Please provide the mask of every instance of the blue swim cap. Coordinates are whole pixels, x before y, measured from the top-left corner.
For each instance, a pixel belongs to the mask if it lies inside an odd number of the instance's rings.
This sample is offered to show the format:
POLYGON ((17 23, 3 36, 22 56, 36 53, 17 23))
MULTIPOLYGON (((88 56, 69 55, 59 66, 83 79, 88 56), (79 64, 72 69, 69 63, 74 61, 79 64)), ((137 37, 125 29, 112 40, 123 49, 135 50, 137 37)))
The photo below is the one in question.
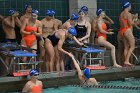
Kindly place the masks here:
POLYGON ((35 13, 37 16, 39 12, 37 11, 39 10, 34 9, 33 8, 32 13, 35 13))
POLYGON ((25 10, 30 6, 32 6, 27 4, 25 6, 25 10))
POLYGON ((51 10, 52 14, 55 15, 55 11, 53 10, 51 10))
POLYGON ((29 73, 31 75, 29 76, 39 75, 39 72, 35 69, 31 69, 29 73))
POLYGON ((74 13, 72 14, 70 19, 73 20, 78 20, 79 17, 78 14, 74 13))
POLYGON ((53 10, 47 10, 46 13, 47 16, 53 16, 54 14, 55 13, 51 11, 53 10))
POLYGON ((78 35, 77 34, 76 29, 73 27, 69 27, 68 30, 68 32, 74 36, 78 35))
POLYGON ((9 11, 9 15, 12 16, 16 11, 11 9, 9 11))
POLYGON ((90 76, 91 72, 89 68, 85 68, 84 70, 84 74, 86 78, 91 78, 91 74, 90 76))
POLYGON ((123 6, 123 9, 127 8, 132 4, 129 2, 124 2, 122 8, 123 6))
POLYGON ((83 6, 83 8, 82 6, 80 10, 82 10, 86 12, 88 12, 88 7, 87 6, 83 6))
POLYGON ((98 17, 101 13, 102 12, 104 11, 102 9, 98 9, 96 10, 96 14, 98 17))
POLYGON ((80 9, 78 13, 82 13, 80 12, 86 13, 86 11, 85 11, 81 9, 80 9))

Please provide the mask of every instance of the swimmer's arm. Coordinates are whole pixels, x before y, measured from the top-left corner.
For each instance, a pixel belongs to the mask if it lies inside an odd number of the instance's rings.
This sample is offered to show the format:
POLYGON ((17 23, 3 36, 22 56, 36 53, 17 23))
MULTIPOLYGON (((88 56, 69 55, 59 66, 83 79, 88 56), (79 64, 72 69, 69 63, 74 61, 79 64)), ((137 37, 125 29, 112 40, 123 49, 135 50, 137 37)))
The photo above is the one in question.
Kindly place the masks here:
POLYGON ((38 81, 40 82, 41 90, 42 91, 43 86, 42 81, 38 81))
POLYGON ((129 25, 131 26, 135 26, 137 24, 135 24, 133 19, 132 21, 132 15, 130 14, 129 13, 127 17, 129 18, 127 18, 128 20, 129 25))
POLYGON ((105 15, 105 18, 108 20, 103 20, 106 22, 104 23, 110 24, 114 24, 114 22, 109 16, 105 15))
POLYGON ((1 22, 4 18, 4 16, 0 15, 0 20, 1 22))
POLYGON ((74 36, 72 37, 75 42, 79 45, 82 46, 83 44, 84 43, 80 43, 78 39, 77 41, 77 38, 74 36))
POLYGON ((62 27, 62 21, 60 19, 60 22, 58 26, 58 29, 61 29, 62 27))
POLYGON ((85 36, 78 40, 80 41, 84 40, 90 37, 91 31, 91 25, 88 21, 87 24, 87 31, 86 36, 85 36))
POLYGON ((135 27, 139 30, 140 30, 140 27, 136 25, 135 27))
POLYGON ((27 23, 27 19, 25 19, 22 24, 21 27, 20 32, 22 33, 20 34, 25 34, 30 35, 32 33, 30 32, 26 32, 25 29, 27 23))
POLYGON ((65 51, 62 47, 65 40, 65 37, 63 36, 62 35, 59 39, 58 45, 57 46, 58 50, 68 55, 69 55, 69 52, 65 51))
POLYGON ((53 26, 55 31, 58 30, 58 26, 57 23, 54 22, 54 26, 53 26))
POLYGON ((76 61, 74 57, 72 57, 73 62, 76 69, 78 73, 78 77, 81 81, 82 79, 82 75, 83 75, 79 65, 76 61))
POLYGON ((40 21, 38 23, 38 32, 35 32, 36 37, 37 36, 41 36, 42 34, 42 25, 40 21))
POLYGON ((102 22, 100 21, 98 21, 97 24, 100 32, 104 34, 108 34, 110 33, 102 29, 102 22))
POLYGON ((21 23, 23 23, 24 17, 22 15, 20 18, 21 23))
POLYGON ((21 27, 21 22, 17 16, 15 20, 16 21, 16 25, 19 27, 21 27))
POLYGON ((13 16, 12 18, 12 22, 8 22, 10 21, 6 19, 5 18, 3 22, 8 26, 12 28, 15 28, 15 20, 13 16))
POLYGON ((27 82, 22 90, 22 92, 20 93, 28 93, 29 91, 29 87, 30 87, 28 83, 29 82, 27 82))

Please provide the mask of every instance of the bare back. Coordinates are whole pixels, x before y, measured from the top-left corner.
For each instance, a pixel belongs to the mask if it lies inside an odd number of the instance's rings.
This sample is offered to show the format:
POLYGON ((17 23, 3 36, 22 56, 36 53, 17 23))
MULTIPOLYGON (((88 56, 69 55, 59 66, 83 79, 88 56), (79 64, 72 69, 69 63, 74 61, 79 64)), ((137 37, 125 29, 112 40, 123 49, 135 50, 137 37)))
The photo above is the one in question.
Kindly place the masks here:
POLYGON ((63 29, 69 29, 67 28, 71 27, 70 20, 67 20, 62 26, 63 29))
POLYGON ((11 17, 8 17, 4 19, 2 23, 3 29, 6 36, 6 39, 16 39, 16 38, 15 29, 14 31, 15 27, 15 21, 13 25, 12 23, 12 21, 11 17))
MULTIPOLYGON (((127 26, 126 23, 125 24, 123 20, 124 20, 129 20, 129 17, 128 16, 132 14, 128 12, 127 14, 125 11, 122 11, 120 15, 120 19, 119 17, 120 21, 120 25, 123 29, 124 28, 127 26)), ((131 26, 131 23, 128 21, 128 25, 131 26)))

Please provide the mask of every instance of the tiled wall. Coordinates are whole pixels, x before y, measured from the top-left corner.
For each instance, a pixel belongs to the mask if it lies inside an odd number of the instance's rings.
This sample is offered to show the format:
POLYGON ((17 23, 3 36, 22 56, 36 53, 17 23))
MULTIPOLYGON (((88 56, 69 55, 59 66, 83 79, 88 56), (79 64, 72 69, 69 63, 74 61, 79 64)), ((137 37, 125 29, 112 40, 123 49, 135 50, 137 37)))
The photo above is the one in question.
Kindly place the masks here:
MULTIPOLYGON (((32 7, 39 10, 39 19, 41 19, 45 17, 45 13, 46 9, 52 9, 56 11, 56 13, 55 17, 63 21, 64 23, 69 17, 69 0, 0 0, 0 14, 4 16, 8 16, 8 10, 12 8, 15 9, 17 9, 20 13, 22 15, 24 11, 24 7, 27 3, 28 4, 32 5, 32 7)), ((3 41, 4 37, 4 33, 2 31, 2 27, 0 22, 0 42, 3 41)))
MULTIPOLYGON (((113 20, 115 23, 115 25, 114 26, 119 29, 119 17, 120 13, 122 10, 122 5, 121 7, 122 3, 123 0, 97 0, 97 7, 100 8, 101 8, 106 11, 106 14, 110 16, 113 20)), ((140 0, 127 0, 132 3, 132 11, 130 12, 135 13, 139 13, 140 16, 140 10, 139 12, 140 6, 140 0)), ((117 45, 117 34, 118 30, 115 30, 115 34, 112 36, 110 36, 108 37, 109 41, 115 45, 117 45)), ((140 35, 138 30, 134 29, 134 35, 135 37, 139 37, 140 35)))
POLYGON ((45 17, 45 13, 46 9, 54 9, 56 12, 56 17, 63 21, 63 22, 68 18, 69 12, 69 0, 0 0, 0 14, 5 15, 5 16, 8 15, 8 10, 12 8, 16 9, 21 13, 23 13, 25 4, 31 4, 33 8, 35 8, 39 10, 39 19, 43 19, 41 18, 45 17))
POLYGON ((95 17, 96 14, 95 13, 97 6, 97 0, 69 0, 69 6, 70 14, 72 14, 74 12, 78 12, 81 7, 83 6, 87 6, 89 10, 88 13, 90 18, 91 16, 91 18, 95 17))

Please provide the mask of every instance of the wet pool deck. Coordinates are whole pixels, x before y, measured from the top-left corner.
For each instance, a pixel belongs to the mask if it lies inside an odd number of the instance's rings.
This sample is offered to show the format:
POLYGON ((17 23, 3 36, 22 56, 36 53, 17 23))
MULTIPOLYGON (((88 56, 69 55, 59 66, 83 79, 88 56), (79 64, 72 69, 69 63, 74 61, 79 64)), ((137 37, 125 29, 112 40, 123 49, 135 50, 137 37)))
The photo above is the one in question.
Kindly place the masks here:
MULTIPOLYGON (((103 81, 108 80, 106 81, 112 80, 125 79, 123 78, 134 77, 139 78, 140 76, 140 66, 136 66, 134 67, 130 67, 116 68, 112 68, 110 67, 104 70, 92 70, 92 76, 96 78, 98 82, 99 81, 103 81)), ((43 86, 44 88, 49 87, 53 87, 69 85, 75 84, 79 84, 78 78, 76 72, 76 71, 72 70, 74 71, 70 70, 72 71, 66 71, 65 75, 61 76, 58 75, 58 73, 47 73, 43 72, 45 73, 40 73, 39 78, 43 83, 43 86)), ((7 91, 20 91, 23 87, 25 83, 29 80, 29 79, 28 75, 27 77, 13 77, 8 76, 4 77, 0 77, 0 89, 1 93, 7 93, 7 91)))

